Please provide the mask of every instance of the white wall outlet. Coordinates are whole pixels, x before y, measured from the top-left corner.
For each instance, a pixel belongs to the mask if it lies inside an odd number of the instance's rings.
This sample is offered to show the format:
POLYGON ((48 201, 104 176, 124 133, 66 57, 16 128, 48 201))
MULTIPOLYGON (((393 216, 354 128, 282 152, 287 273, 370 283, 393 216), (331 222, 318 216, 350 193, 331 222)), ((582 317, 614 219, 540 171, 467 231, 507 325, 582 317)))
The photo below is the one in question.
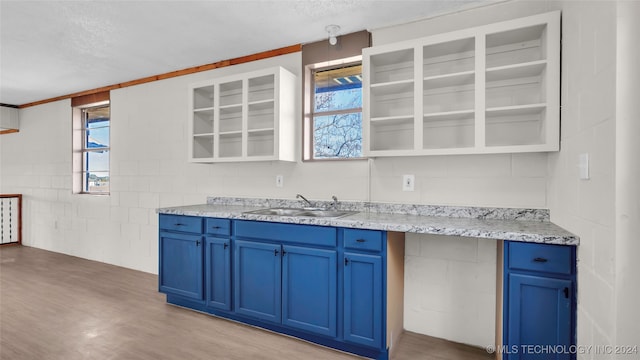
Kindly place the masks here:
POLYGON ((405 191, 414 191, 415 179, 414 175, 403 175, 403 179, 402 190, 405 191))
POLYGON ((283 175, 276 175, 276 187, 281 188, 282 188, 284 184, 283 175))
POLYGON ((584 153, 579 155, 579 161, 578 165, 579 171, 579 179, 584 180, 588 180, 590 179, 589 170, 589 155, 588 153, 584 153))

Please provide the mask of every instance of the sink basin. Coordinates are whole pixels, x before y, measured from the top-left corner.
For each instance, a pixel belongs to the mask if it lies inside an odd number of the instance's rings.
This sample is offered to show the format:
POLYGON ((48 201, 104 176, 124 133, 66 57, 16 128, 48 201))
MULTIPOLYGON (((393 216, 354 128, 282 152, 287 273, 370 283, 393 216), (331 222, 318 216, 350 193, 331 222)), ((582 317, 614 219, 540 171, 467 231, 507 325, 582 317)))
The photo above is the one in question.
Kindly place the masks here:
POLYGON ((295 215, 298 216, 317 217, 328 218, 336 218, 349 215, 355 214, 357 212, 351 211, 342 211, 322 210, 314 210, 310 211, 306 211, 300 214, 295 215))
POLYGON ((300 209, 298 208, 267 208, 244 212, 246 214, 262 215, 281 216, 305 217, 328 218, 336 218, 354 214, 358 212, 350 211, 338 211, 315 208, 300 209))
POLYGON ((302 209, 290 208, 266 208, 268 209, 263 209, 245 212, 249 214, 264 215, 289 216, 296 216, 300 213, 306 211, 302 209))

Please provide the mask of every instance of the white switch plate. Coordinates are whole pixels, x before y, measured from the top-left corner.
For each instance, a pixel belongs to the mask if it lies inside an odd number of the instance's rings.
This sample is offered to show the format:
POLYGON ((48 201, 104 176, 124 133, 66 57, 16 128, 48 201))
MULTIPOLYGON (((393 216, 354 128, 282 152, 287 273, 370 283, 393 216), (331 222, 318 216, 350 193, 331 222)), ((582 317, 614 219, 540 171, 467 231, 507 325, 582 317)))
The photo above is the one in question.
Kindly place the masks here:
POLYGON ((405 191, 414 191, 415 179, 414 175, 403 175, 403 179, 402 190, 405 191))
POLYGON ((589 170, 589 153, 579 154, 579 162, 578 166, 579 170, 579 179, 584 180, 586 180, 590 179, 589 170))
POLYGON ((281 188, 282 188, 284 183, 283 176, 284 175, 276 175, 276 187, 281 188))

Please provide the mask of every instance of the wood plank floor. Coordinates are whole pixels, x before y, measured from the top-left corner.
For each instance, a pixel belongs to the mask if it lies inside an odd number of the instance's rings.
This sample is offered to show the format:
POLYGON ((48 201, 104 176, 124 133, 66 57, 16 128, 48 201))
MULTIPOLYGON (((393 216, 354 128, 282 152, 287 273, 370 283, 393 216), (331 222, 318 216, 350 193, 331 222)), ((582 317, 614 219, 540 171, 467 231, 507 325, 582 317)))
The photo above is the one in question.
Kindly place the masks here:
MULTIPOLYGON (((149 359, 337 359, 359 359, 357 357, 288 337, 166 304, 164 296, 157 292, 157 276, 88 260, 27 247, 9 246, 0 248, 0 360, 149 359)), ((397 360, 492 359, 484 350, 412 333, 405 333, 398 346, 397 360)))

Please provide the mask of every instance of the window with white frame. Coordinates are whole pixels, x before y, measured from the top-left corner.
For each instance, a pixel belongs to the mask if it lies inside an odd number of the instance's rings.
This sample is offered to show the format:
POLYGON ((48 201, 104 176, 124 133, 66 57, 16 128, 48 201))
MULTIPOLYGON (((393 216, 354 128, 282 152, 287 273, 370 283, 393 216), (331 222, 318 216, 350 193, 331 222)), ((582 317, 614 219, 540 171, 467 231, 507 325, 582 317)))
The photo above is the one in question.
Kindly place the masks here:
POLYGON ((110 194, 110 124, 110 105, 108 101, 74 108, 74 147, 74 177, 73 182, 74 193, 89 194, 110 194))
POLYGON ((360 62, 336 66, 313 69, 310 77, 312 82, 309 97, 311 112, 308 117, 310 121, 309 129, 311 133, 307 137, 311 142, 310 146, 311 159, 319 160, 324 159, 339 159, 362 158, 362 66, 360 62))
POLYGON ((302 157, 303 161, 344 160, 364 159, 362 155, 362 49, 371 47, 371 36, 366 30, 354 33, 340 35, 333 44, 327 39, 302 45, 303 87, 303 122, 302 157))

